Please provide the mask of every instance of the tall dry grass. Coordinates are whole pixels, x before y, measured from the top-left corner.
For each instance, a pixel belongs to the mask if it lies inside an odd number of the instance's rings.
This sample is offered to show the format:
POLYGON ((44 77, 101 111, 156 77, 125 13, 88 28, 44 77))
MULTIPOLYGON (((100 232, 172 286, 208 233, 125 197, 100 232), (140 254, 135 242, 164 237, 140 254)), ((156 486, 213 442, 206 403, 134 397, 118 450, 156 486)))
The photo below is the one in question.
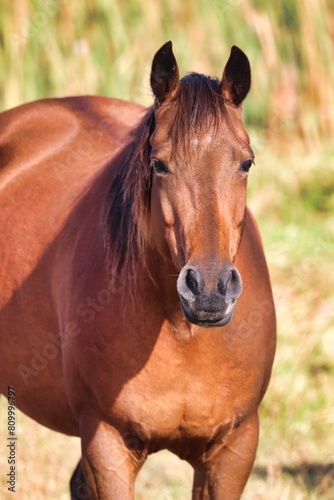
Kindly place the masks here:
POLYGON ((270 3, 263 0, 203 0, 178 2, 174 0, 167 2, 152 0, 124 2, 120 0, 46 0, 21 0, 17 2, 2 0, 0 14, 0 105, 2 109, 42 97, 73 94, 96 93, 132 99, 148 105, 151 101, 148 77, 152 57, 159 46, 169 39, 173 40, 182 72, 192 69, 220 76, 230 45, 236 44, 243 48, 250 57, 253 69, 253 85, 252 98, 245 106, 245 115, 248 123, 265 129, 269 137, 282 145, 282 138, 298 136, 307 144, 316 144, 323 138, 331 138, 334 131, 334 45, 334 0, 280 0, 270 3))

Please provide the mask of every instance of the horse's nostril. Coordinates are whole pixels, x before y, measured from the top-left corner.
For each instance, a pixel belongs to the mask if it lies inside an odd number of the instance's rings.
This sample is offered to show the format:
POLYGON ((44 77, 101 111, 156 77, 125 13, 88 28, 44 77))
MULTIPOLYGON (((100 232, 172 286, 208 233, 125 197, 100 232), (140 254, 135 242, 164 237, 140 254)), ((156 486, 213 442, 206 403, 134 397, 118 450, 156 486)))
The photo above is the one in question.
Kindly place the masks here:
POLYGON ((231 278, 230 272, 227 273, 229 274, 222 275, 220 276, 217 287, 218 288, 218 292, 222 295, 224 295, 226 291, 228 284, 231 278))
POLYGON ((189 269, 187 272, 186 279, 186 283, 188 287, 192 292, 194 295, 198 295, 199 293, 199 280, 198 280, 196 272, 192 269, 189 269))
POLYGON ((231 269, 230 274, 229 282, 232 284, 237 284, 239 281, 239 276, 238 272, 235 269, 231 269))
POLYGON ((242 285, 240 275, 236 268, 233 267, 221 273, 220 278, 218 284, 218 292, 223 295, 227 298, 229 298, 233 300, 239 296, 241 291, 242 285))

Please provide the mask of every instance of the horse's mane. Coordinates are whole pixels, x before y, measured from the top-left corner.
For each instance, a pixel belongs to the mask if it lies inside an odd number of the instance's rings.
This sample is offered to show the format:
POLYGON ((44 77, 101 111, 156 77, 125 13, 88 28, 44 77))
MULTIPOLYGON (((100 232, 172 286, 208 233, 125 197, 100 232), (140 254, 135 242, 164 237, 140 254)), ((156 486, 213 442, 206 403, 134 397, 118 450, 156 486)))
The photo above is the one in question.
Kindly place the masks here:
POLYGON ((111 280, 116 280, 124 268, 125 275, 134 279, 136 275, 135 270, 135 265, 143 254, 149 239, 148 222, 150 203, 151 174, 150 169, 150 149, 149 138, 154 129, 154 109, 150 107, 141 123, 131 134, 131 141, 118 159, 119 163, 116 174, 111 184, 106 204, 104 227, 104 236, 107 259, 107 264, 111 280))
MULTIPOLYGON (((152 241, 149 227, 152 174, 150 164, 150 137, 154 130, 155 124, 155 116, 154 107, 150 107, 147 111, 143 119, 137 128, 133 130, 130 142, 119 159, 120 165, 110 187, 105 210, 105 241, 108 266, 111 279, 117 279, 123 271, 125 276, 135 281, 137 265, 145 266, 145 251, 148 245, 152 245, 152 241)), ((189 142, 194 133, 199 137, 209 130, 214 134, 221 128, 223 121, 228 124, 227 114, 218 80, 192 72, 180 81, 180 89, 173 101, 176 111, 173 124, 170 132, 173 145, 173 155, 181 155, 185 162, 190 155, 189 142)))

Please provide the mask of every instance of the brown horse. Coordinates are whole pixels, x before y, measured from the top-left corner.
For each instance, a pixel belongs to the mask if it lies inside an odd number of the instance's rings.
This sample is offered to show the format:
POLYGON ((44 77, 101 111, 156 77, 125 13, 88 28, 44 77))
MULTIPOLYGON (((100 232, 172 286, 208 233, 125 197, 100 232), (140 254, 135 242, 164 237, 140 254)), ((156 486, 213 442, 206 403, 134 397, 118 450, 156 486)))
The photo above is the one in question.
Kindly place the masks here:
POLYGON ((247 177, 254 158, 241 119, 241 105, 250 88, 250 69, 248 59, 240 49, 233 47, 221 81, 193 73, 180 80, 170 41, 157 52, 152 63, 151 84, 155 99, 154 106, 147 110, 131 103, 99 97, 81 97, 45 100, 22 106, 0 114, 0 262, 1 392, 7 396, 8 385, 15 388, 17 407, 43 425, 66 434, 80 436, 83 456, 71 480, 72 498, 133 499, 135 478, 148 454, 166 448, 188 461, 194 468, 193 498, 232 499, 240 497, 252 468, 258 441, 258 407, 269 382, 275 347, 275 315, 267 269, 260 238, 254 219, 246 208, 247 177))

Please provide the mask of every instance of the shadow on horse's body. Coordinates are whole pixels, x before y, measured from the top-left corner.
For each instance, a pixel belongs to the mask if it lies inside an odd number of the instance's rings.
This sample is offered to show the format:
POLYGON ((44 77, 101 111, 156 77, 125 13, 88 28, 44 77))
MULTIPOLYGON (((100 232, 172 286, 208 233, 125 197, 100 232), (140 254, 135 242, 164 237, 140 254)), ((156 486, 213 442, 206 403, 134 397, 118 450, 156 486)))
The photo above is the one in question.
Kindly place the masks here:
POLYGON ((151 83, 156 103, 149 111, 131 103, 96 97, 44 100, 0 114, 0 279, 1 392, 7 395, 7 386, 15 386, 18 407, 32 418, 57 431, 82 437, 82 459, 71 481, 72 498, 132 499, 135 477, 148 454, 165 447, 190 462, 195 470, 193 498, 239 498, 253 465, 258 441, 258 407, 269 381, 275 346, 275 315, 267 269, 256 224, 245 206, 247 177, 253 158, 248 138, 241 124, 241 104, 250 87, 249 62, 238 48, 233 48, 221 82, 199 75, 189 75, 180 81, 170 42, 159 50, 152 64, 151 83))

